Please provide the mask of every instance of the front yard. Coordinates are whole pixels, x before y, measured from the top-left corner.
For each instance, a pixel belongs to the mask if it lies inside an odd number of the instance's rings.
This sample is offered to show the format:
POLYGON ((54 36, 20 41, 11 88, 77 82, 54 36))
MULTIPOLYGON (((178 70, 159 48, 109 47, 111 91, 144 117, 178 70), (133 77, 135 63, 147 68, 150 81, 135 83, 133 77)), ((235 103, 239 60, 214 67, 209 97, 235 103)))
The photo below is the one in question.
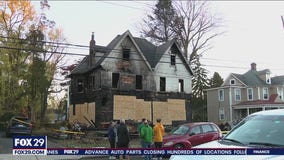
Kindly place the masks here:
MULTIPOLYGON (((86 135, 77 136, 73 136, 72 138, 59 138, 51 136, 48 136, 48 139, 56 143, 60 144, 61 147, 62 145, 62 148, 95 148, 100 147, 109 148, 110 146, 109 142, 107 137, 104 136, 99 134, 95 131, 86 132, 86 135)), ((131 138, 130 147, 131 148, 139 148, 141 147, 139 138, 137 137, 133 137, 135 138, 131 138)))

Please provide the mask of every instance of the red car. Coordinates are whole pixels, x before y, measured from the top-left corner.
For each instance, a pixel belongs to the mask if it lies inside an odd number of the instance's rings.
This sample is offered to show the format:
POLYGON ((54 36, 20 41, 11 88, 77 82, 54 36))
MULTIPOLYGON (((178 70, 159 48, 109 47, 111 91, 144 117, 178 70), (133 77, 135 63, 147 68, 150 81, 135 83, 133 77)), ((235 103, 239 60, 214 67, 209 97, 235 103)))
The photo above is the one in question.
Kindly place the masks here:
POLYGON ((163 147, 166 148, 190 148, 194 146, 208 142, 215 140, 221 139, 222 137, 222 133, 220 129, 215 123, 209 122, 199 122, 195 123, 188 123, 180 125, 172 130, 171 132, 163 137, 163 147))

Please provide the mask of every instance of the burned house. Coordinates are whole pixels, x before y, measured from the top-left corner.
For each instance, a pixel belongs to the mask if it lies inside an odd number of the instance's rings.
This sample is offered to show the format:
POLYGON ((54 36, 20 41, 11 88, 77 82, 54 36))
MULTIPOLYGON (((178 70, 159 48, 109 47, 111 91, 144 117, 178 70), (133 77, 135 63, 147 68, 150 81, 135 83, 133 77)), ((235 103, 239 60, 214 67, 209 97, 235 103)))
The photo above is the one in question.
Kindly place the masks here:
POLYGON ((156 118, 162 118, 164 124, 170 124, 174 121, 185 120, 190 120, 190 99, 192 91, 192 78, 193 74, 192 70, 183 54, 174 39, 159 46, 154 45, 145 39, 141 38, 133 37, 129 30, 121 35, 116 36, 107 46, 102 46, 96 45, 93 34, 90 43, 89 55, 84 58, 71 73, 69 121, 83 121, 91 120, 96 123, 105 122, 115 119, 125 119, 140 120, 144 118, 155 121, 156 118))

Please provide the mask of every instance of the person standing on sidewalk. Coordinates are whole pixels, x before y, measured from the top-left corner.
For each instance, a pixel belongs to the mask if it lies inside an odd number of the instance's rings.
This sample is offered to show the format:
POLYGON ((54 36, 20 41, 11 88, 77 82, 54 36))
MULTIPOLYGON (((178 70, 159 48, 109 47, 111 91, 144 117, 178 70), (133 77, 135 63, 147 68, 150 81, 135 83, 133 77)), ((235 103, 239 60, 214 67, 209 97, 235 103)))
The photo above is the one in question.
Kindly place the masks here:
MULTIPOLYGON (((142 147, 146 149, 149 148, 151 148, 151 146, 153 138, 153 131, 152 127, 150 127, 147 120, 144 121, 144 126, 142 126, 141 131, 141 136, 143 145, 142 147)), ((144 155, 144 160, 151 160, 151 155, 144 155)))
MULTIPOLYGON (((114 127, 115 123, 114 121, 111 121, 108 129, 108 139, 110 144, 110 148, 115 148, 115 143, 116 135, 114 131, 114 127)), ((111 155, 109 158, 110 159, 117 159, 115 157, 111 155)))
MULTIPOLYGON (((121 119, 120 122, 120 124, 118 128, 117 133, 118 139, 117 148, 124 149, 125 149, 129 148, 130 138, 129 132, 124 119, 121 119)), ((123 155, 121 155, 118 157, 122 160, 123 159, 123 155)), ((127 155, 125 156, 127 160, 129 160, 129 155, 127 155)))
MULTIPOLYGON (((161 122, 161 120, 159 117, 156 121, 157 123, 155 125, 153 131, 154 129, 154 142, 155 148, 162 148, 163 138, 163 136, 165 131, 164 127, 161 122)), ((158 155, 157 158, 162 159, 162 156, 160 155, 158 155)))
POLYGON ((143 146, 143 140, 141 136, 141 130, 144 125, 145 127, 145 121, 148 121, 144 118, 142 118, 141 122, 138 127, 138 132, 140 140, 140 144, 142 148, 143 146))

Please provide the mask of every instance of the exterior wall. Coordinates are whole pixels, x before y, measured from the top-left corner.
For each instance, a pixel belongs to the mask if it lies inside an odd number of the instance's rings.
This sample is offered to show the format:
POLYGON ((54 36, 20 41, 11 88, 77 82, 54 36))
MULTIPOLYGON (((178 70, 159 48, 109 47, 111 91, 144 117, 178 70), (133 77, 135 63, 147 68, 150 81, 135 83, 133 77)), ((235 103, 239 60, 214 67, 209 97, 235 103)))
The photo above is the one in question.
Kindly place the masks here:
POLYGON ((214 122, 216 122, 214 123, 219 122, 219 104, 220 104, 218 100, 218 91, 217 89, 215 90, 208 90, 207 93, 207 115, 208 121, 214 122))
POLYGON ((155 84, 152 77, 150 76, 151 72, 149 68, 146 64, 146 61, 143 60, 142 55, 138 51, 132 42, 129 38, 125 38, 121 45, 116 46, 113 50, 109 55, 109 57, 115 57, 113 58, 106 58, 102 64, 101 64, 105 71, 106 72, 102 72, 102 77, 104 77, 101 82, 102 82, 102 86, 111 87, 112 87, 112 73, 119 73, 120 75, 120 84, 119 86, 124 88, 125 89, 135 89, 135 81, 136 75, 142 75, 143 79, 143 90, 150 90, 154 88, 155 84), (122 59, 123 47, 125 47, 126 45, 130 50, 130 54, 129 61, 123 61, 122 59), (127 82, 123 80, 127 79, 127 82))
POLYGON ((169 62, 167 63, 158 63, 155 69, 154 78, 155 76, 156 90, 159 91, 160 89, 160 77, 166 77, 166 92, 178 92, 179 79, 183 79, 184 83, 184 92, 187 93, 191 93, 192 91, 192 87, 191 89, 192 84, 192 80, 191 82, 192 77, 188 71, 184 64, 178 55, 177 53, 176 58, 176 65, 171 65, 170 62, 171 62, 170 55, 171 54, 167 53, 163 55, 160 61, 163 62, 169 62))
MULTIPOLYGON (((114 98, 114 112, 113 119, 120 119, 122 118, 127 120, 128 119, 141 120, 139 119, 145 118, 151 120, 151 101, 145 101, 140 99, 136 99, 136 97, 134 96, 121 96, 115 95, 114 98)), ((163 124, 167 125, 171 125, 173 120, 186 120, 185 107, 185 100, 180 100, 170 99, 167 102, 163 102, 153 101, 152 106, 153 104, 153 120, 155 121, 156 118, 161 118, 163 122, 163 124)))
POLYGON ((95 121, 95 114, 96 106, 95 102, 91 103, 77 104, 75 106, 75 115, 73 115, 73 105, 70 105, 69 112, 69 122, 74 122, 78 121, 84 123, 89 124, 88 121, 83 117, 85 116, 88 120, 92 120, 95 121))
MULTIPOLYGON (((219 89, 209 90, 207 92, 207 111, 208 121, 213 122, 217 124, 227 122, 231 121, 230 120, 230 108, 229 93, 230 89, 228 88, 219 88, 224 90, 224 101, 219 101, 218 94, 219 89), (224 120, 220 120, 219 117, 219 110, 220 108, 224 108, 224 120)), ((233 97, 233 89, 231 89, 232 95, 232 99, 233 97)))

